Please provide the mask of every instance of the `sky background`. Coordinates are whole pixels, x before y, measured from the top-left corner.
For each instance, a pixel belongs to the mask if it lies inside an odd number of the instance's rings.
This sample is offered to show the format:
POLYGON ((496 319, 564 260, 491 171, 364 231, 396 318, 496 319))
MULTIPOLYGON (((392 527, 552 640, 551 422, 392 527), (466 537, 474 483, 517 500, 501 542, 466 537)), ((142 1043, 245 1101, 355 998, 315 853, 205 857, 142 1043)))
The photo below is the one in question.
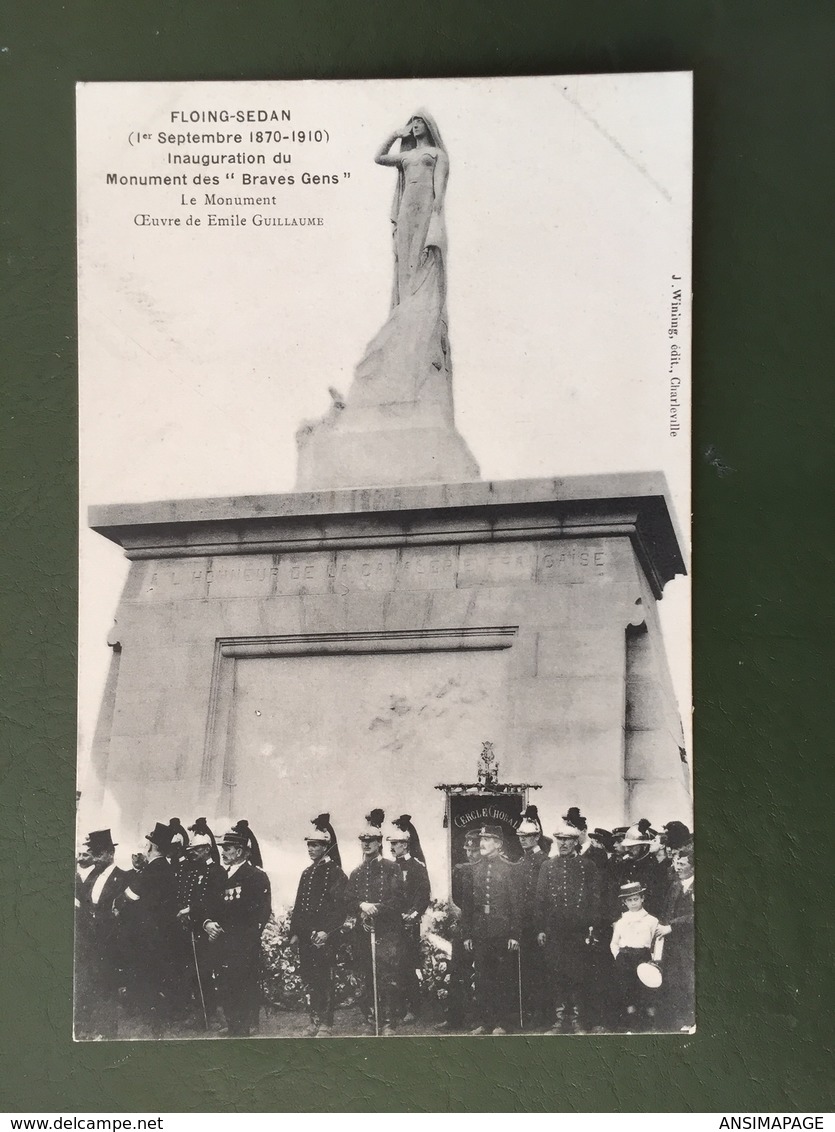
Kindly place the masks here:
MULTIPOLYGON (((661 469, 667 477, 679 526, 688 538, 690 509, 689 308, 680 324, 682 431, 669 437, 670 306, 673 274, 690 290, 691 196, 691 76, 661 74, 479 80, 422 80, 317 83, 85 84, 78 94, 80 455, 79 766, 83 781, 110 654, 106 643, 128 567, 120 548, 87 529, 88 505, 291 491, 295 480, 295 432, 302 420, 320 417, 330 405, 328 385, 347 393, 355 365, 387 316, 392 276, 390 211, 396 173, 374 164, 373 155, 385 137, 423 106, 437 119, 451 161, 447 199, 449 317, 457 423, 488 480, 661 469), (248 132, 258 124, 171 124, 170 112, 212 109, 289 109, 292 119, 259 128, 328 131, 328 142, 173 147, 156 143, 157 132, 248 132), (252 215, 254 211, 277 216, 322 216, 322 227, 208 228, 208 213, 252 215), (108 187, 110 172, 125 175, 178 173, 220 175, 218 187, 108 187), (167 153, 265 151, 267 166, 171 166, 167 153), (258 209, 205 207, 204 193, 276 196, 277 204, 258 209), (202 227, 137 227, 135 214, 202 217, 202 227), (293 186, 244 188, 243 172, 294 175, 293 186), (302 172, 339 177, 339 184, 301 185, 302 172), (276 151, 291 155, 290 164, 270 162, 276 151), (196 208, 181 205, 181 193, 198 199, 196 208)), ((667 586, 660 607, 667 651, 687 737, 690 733, 690 581, 682 577, 667 586)))

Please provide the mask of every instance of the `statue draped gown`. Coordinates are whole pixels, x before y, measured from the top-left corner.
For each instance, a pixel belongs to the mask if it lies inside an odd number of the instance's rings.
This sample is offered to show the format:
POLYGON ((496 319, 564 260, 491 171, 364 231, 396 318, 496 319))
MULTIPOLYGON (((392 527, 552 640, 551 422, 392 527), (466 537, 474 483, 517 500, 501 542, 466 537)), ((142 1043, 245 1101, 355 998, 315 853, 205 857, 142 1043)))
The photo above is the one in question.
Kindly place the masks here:
POLYGON ((393 230, 394 274, 391 311, 385 324, 369 345, 357 367, 349 401, 354 405, 383 403, 409 405, 413 415, 416 402, 427 409, 431 418, 440 410, 444 419, 451 419, 452 407, 451 365, 446 306, 446 248, 443 213, 435 190, 439 146, 410 148, 402 152, 392 216, 393 230))

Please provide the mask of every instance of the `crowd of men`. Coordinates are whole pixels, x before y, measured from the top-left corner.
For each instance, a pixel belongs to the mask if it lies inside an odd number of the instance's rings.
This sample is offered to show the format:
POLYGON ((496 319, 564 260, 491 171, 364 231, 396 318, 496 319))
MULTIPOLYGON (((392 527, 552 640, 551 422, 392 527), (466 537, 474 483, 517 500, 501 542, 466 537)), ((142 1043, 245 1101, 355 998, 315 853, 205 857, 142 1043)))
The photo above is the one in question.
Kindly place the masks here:
MULTIPOLYGON (((569 809, 551 838, 544 836, 536 807, 530 806, 513 836, 522 855, 513 862, 502 826, 486 825, 465 835, 466 862, 452 868, 453 931, 446 983, 446 1019, 436 1028, 457 1034, 562 1033, 687 1029, 693 1025, 693 842, 688 827, 672 821, 656 833, 648 821, 612 831, 591 829, 576 806, 569 809)), ((90 832, 79 855, 76 885, 76 1034, 82 1038, 116 1038, 121 1015, 135 1016, 157 1037, 187 1025, 214 1027, 221 1011, 227 1036, 248 1036, 258 1031, 261 999, 261 936, 271 914, 271 894, 258 843, 246 821, 240 821, 217 841, 203 817, 187 829, 176 819, 155 825, 129 872, 117 868, 110 829, 90 832)), ((414 1023, 426 1006, 422 999, 421 925, 430 903, 430 883, 417 831, 406 813, 384 833, 384 811, 372 810, 359 834, 361 863, 347 876, 329 814, 318 815, 305 839, 311 863, 301 875, 289 923, 290 943, 297 950, 308 1006, 308 1036, 326 1037, 333 1033, 335 972, 339 949, 348 942, 367 1031, 388 1036, 402 1023, 414 1023)))

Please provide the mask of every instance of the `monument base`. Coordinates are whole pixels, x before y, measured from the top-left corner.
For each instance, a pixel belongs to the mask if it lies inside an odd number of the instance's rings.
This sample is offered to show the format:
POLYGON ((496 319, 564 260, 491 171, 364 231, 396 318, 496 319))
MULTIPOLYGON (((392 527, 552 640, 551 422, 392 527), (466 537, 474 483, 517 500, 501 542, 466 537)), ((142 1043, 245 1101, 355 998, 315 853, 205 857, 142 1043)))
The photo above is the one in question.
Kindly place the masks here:
POLYGON ((661 475, 619 476, 326 491, 273 496, 95 507, 90 526, 123 547, 131 565, 110 643, 115 651, 94 746, 92 780, 83 784, 82 811, 137 837, 169 812, 221 822, 246 817, 256 830, 281 903, 292 899, 292 887, 307 860, 302 839, 313 814, 328 810, 352 862, 351 842, 371 806, 414 815, 439 897, 448 846, 436 784, 466 779, 485 739, 493 742, 504 780, 542 783, 536 801, 547 827, 570 805, 579 805, 592 824, 610 827, 641 817, 690 822, 689 776, 682 733, 655 608, 666 581, 685 570, 661 475))

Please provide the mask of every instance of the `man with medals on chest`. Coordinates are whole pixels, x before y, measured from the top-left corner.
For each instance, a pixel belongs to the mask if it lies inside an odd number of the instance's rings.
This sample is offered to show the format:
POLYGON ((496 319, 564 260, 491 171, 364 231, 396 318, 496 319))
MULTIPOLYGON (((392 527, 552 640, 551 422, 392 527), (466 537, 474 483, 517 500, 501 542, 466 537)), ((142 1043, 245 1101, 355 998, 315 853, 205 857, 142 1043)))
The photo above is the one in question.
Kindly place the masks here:
POLYGON ((269 879, 262 869, 260 850, 256 839, 245 820, 240 820, 220 841, 222 861, 226 876, 223 887, 202 926, 209 939, 216 947, 215 966, 218 973, 218 997, 226 1019, 228 1037, 248 1037, 258 1027, 260 1008, 261 935, 271 913, 271 889, 269 879))
POLYGON ((311 820, 315 830, 305 838, 308 854, 312 863, 302 872, 289 926, 290 944, 298 946, 301 976, 308 996, 310 1022, 305 1036, 331 1037, 334 1019, 334 975, 339 934, 345 917, 347 878, 341 867, 341 860, 336 837, 327 812, 311 820))
POLYGON ((480 859, 472 868, 471 880, 462 893, 462 931, 465 949, 473 954, 475 971, 476 1011, 477 1026, 471 1034, 480 1035, 491 1032, 496 1036, 507 1033, 517 1015, 515 1006, 518 983, 518 955, 520 931, 520 913, 518 895, 518 876, 515 866, 502 857, 504 835, 500 825, 486 825, 480 831, 480 859))
POLYGON ((366 1018, 377 1034, 390 1035, 393 1031, 404 945, 404 935, 402 923, 403 893, 399 870, 394 862, 382 857, 384 811, 375 808, 366 818, 367 824, 359 834, 363 861, 351 874, 348 885, 347 900, 349 913, 357 918, 353 944, 355 964, 364 988, 363 1005, 366 1018))
POLYGON ((91 832, 86 839, 83 857, 88 870, 76 888, 76 1028, 80 1036, 89 1037, 116 1038, 118 1028, 118 996, 121 983, 121 943, 118 920, 113 904, 127 886, 127 874, 115 865, 115 848, 110 829, 91 832))
POLYGON ((585 1007, 589 966, 589 945, 601 914, 601 882, 598 868, 593 862, 578 854, 578 829, 565 823, 554 832, 558 856, 548 859, 540 870, 537 892, 538 941, 545 951, 550 980, 550 1004, 554 1011, 551 1033, 578 1032, 585 1007))
POLYGON ((404 937, 403 958, 400 981, 402 1019, 403 1023, 414 1023, 419 1012, 421 1001, 421 985, 417 974, 422 967, 420 944, 421 920, 429 905, 431 894, 430 883, 420 840, 409 814, 405 814, 394 820, 392 830, 386 839, 390 845, 395 864, 399 870, 403 894, 403 907, 402 916, 404 937))
POLYGON ((524 854, 517 863, 521 924, 519 960, 521 992, 521 1011, 526 1027, 539 1028, 545 1023, 547 1016, 547 1003, 543 994, 544 972, 543 953, 538 941, 537 889, 540 870, 546 861, 552 844, 551 840, 543 835, 537 807, 529 805, 516 832, 524 854))
POLYGON ((192 834, 177 873, 177 919, 185 940, 184 984, 189 1002, 196 1003, 206 1026, 216 1006, 216 991, 213 958, 214 949, 202 929, 203 921, 221 899, 226 879, 226 872, 220 864, 220 855, 215 838, 204 817, 199 817, 189 829, 192 834))

